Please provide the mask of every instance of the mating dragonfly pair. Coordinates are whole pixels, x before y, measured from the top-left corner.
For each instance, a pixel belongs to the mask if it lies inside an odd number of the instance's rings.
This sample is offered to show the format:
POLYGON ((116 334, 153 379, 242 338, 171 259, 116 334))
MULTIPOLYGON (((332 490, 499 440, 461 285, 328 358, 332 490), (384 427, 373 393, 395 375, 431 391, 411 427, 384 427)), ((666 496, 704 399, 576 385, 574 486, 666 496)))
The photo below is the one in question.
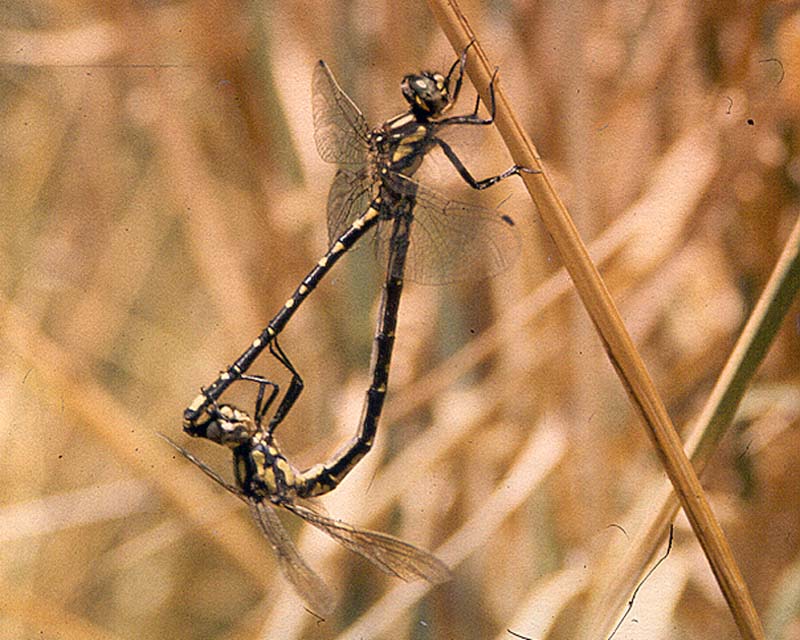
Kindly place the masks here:
POLYGON ((490 85, 489 117, 479 117, 479 97, 471 114, 446 116, 457 101, 462 85, 469 44, 446 74, 427 72, 405 76, 400 87, 409 109, 371 131, 361 111, 338 84, 327 66, 320 60, 313 73, 312 87, 315 142, 322 159, 339 165, 328 195, 327 218, 330 247, 248 349, 188 406, 184 413, 184 431, 232 449, 236 484, 231 484, 186 450, 168 439, 170 444, 217 483, 247 503, 257 524, 275 551, 284 575, 312 607, 324 612, 333 606, 329 589, 299 555, 272 507, 282 507, 328 534, 345 547, 364 556, 385 572, 407 580, 420 578, 436 584, 449 578, 449 569, 433 555, 389 535, 363 530, 323 515, 303 501, 332 491, 372 447, 386 392, 404 278, 425 283, 457 281, 483 263, 487 277, 505 269, 515 257, 519 242, 510 217, 484 208, 447 199, 412 178, 428 152, 438 147, 469 186, 479 191, 515 174, 535 172, 516 165, 498 175, 477 181, 440 134, 449 127, 492 124, 495 115, 494 76, 490 85), (374 233, 374 245, 386 272, 372 354, 371 379, 358 432, 329 460, 304 471, 297 471, 281 453, 273 434, 303 391, 304 381, 278 343, 278 336, 295 312, 342 255, 370 232, 374 233), (270 419, 266 417, 280 393, 277 383, 247 372, 265 348, 291 373, 291 382, 270 419), (223 393, 236 381, 255 383, 258 390, 253 414, 219 401, 223 393))

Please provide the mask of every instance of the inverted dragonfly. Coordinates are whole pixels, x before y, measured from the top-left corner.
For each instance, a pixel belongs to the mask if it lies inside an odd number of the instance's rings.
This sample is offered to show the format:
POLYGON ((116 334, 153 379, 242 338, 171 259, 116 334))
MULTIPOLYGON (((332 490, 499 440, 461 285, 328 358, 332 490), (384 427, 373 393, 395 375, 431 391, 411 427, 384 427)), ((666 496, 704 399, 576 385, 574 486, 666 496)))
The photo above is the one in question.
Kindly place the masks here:
POLYGON ((260 421, 277 393, 277 386, 259 409, 255 419, 230 405, 219 405, 216 410, 216 421, 207 425, 206 438, 232 449, 235 484, 231 484, 202 461, 166 436, 161 436, 184 457, 198 467, 215 482, 247 504, 255 521, 274 550, 283 574, 301 596, 319 613, 330 612, 334 601, 330 589, 302 558, 275 512, 275 506, 289 511, 321 530, 348 549, 360 554, 386 573, 406 580, 424 579, 432 583, 439 583, 449 579, 450 572, 444 563, 429 553, 390 535, 362 529, 324 515, 302 500, 323 494, 330 490, 327 482, 329 464, 319 464, 301 473, 282 454, 274 436, 263 428, 260 421))

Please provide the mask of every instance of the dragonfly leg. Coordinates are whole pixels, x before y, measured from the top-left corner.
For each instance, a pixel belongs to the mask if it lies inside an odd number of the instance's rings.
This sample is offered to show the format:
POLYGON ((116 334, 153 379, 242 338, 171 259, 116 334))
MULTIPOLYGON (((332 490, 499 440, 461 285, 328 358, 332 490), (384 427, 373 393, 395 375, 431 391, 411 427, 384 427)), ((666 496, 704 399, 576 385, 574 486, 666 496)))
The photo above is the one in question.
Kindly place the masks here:
POLYGON ((259 386, 255 404, 254 421, 257 427, 261 430, 262 421, 280 391, 279 385, 261 376, 244 374, 240 379, 244 381, 254 382, 259 386), (265 399, 265 388, 272 387, 269 396, 265 399))
POLYGON ((267 428, 267 433, 271 434, 274 430, 284 419, 304 389, 304 383, 302 378, 280 346, 277 337, 270 343, 269 349, 272 355, 292 374, 292 378, 289 387, 280 403, 267 428))
POLYGON ((464 181, 472 188, 478 190, 482 190, 495 184, 513 175, 517 175, 521 173, 531 173, 529 174, 541 173, 539 171, 518 165, 515 165, 498 175, 493 176, 480 180, 476 180, 462 162, 450 145, 443 140, 435 137, 433 140, 436 142, 456 169, 464 181))
POLYGON ((269 346, 270 353, 292 374, 292 379, 286 392, 265 429, 263 427, 263 420, 281 390, 279 385, 261 376, 244 374, 239 379, 256 383, 259 387, 255 405, 254 421, 259 430, 271 435, 275 429, 284 419, 304 389, 304 382, 275 337, 269 346), (272 387, 269 396, 265 398, 265 391, 267 387, 272 387))
POLYGON ((493 123, 496 111, 495 94, 494 86, 496 78, 499 68, 495 68, 489 87, 490 98, 487 107, 490 114, 488 118, 482 118, 478 115, 478 111, 480 102, 480 95, 476 99, 475 106, 472 112, 465 115, 448 117, 437 121, 438 126, 459 125, 488 125, 493 123))
POLYGON ((439 120, 437 124, 441 126, 448 125, 488 125, 493 123, 496 115, 495 84, 499 69, 496 66, 489 85, 489 99, 487 106, 489 113, 489 118, 481 118, 478 114, 478 110, 480 102, 480 95, 476 99, 475 107, 472 113, 460 116, 455 116, 439 120))
POLYGON ((448 108, 455 104, 459 96, 462 85, 464 72, 466 64, 468 50, 475 42, 474 37, 466 46, 457 60, 452 65, 446 77, 446 86, 449 88, 453 73, 458 69, 455 86, 449 100, 448 108))

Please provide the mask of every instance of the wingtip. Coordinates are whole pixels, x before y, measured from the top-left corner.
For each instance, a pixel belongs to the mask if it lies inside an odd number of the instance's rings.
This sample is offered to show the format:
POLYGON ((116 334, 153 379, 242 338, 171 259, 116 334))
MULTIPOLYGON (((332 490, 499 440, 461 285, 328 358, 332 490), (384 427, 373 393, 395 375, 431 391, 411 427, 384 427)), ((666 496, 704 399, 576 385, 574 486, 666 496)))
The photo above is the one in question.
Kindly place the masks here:
POLYGON ((433 584, 440 584, 448 582, 453 579, 454 575, 450 568, 443 562, 436 558, 438 562, 436 566, 430 568, 433 569, 428 576, 424 578, 433 584))

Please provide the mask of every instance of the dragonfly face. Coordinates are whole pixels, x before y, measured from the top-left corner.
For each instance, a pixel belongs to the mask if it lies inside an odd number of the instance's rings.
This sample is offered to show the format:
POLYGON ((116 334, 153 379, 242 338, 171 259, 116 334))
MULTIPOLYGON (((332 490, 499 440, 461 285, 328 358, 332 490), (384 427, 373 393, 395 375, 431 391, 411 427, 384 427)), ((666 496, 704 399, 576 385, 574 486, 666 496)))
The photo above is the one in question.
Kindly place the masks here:
POLYGON ((446 110, 450 102, 450 97, 448 83, 444 76, 439 73, 423 72, 419 74, 406 75, 402 80, 401 87, 403 95, 417 117, 423 121, 439 115, 446 110))
POLYGON ((258 431, 256 424, 248 414, 230 405, 221 405, 215 410, 210 411, 211 416, 205 425, 205 431, 203 437, 232 449, 248 442, 258 431))

